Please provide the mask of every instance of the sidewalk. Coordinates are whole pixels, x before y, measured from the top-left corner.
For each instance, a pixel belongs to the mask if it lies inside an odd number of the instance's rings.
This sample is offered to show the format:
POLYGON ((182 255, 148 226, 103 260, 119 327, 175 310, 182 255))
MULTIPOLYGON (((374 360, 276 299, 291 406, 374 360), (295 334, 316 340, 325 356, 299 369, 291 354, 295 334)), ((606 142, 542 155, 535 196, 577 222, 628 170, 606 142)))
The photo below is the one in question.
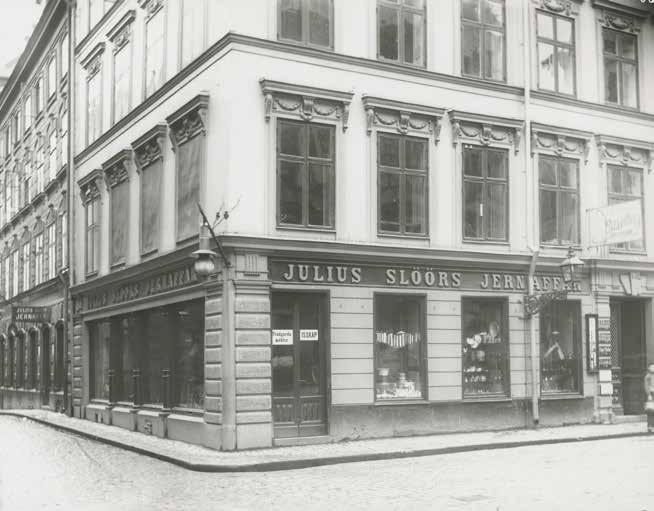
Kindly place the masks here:
POLYGON ((609 425, 583 425, 549 428, 512 430, 508 431, 448 434, 353 441, 316 445, 284 447, 233 452, 222 452, 173 440, 163 439, 71 417, 43 410, 16 410, 12 411, 0 411, 0 415, 21 417, 90 439, 169 462, 190 470, 205 472, 242 472, 287 470, 342 463, 435 455, 480 450, 619 438, 647 435, 646 425, 643 421, 609 425))

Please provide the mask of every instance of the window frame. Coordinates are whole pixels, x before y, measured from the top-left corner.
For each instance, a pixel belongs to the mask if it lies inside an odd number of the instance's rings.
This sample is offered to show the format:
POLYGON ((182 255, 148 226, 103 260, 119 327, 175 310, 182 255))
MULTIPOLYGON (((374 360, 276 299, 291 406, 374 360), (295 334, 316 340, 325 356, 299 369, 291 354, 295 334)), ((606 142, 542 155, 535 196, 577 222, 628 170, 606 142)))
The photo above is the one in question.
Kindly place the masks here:
POLYGON ((97 275, 99 271, 99 265, 100 242, 101 244, 100 234, 101 218, 100 220, 101 206, 101 200, 99 196, 95 196, 86 201, 85 206, 85 276, 90 276, 97 275), (90 239, 93 243, 92 252, 92 266, 90 265, 89 256, 89 243, 90 239), (89 216, 91 213, 91 219, 89 216))
POLYGON ((545 247, 567 247, 571 245, 578 248, 581 244, 581 196, 580 183, 581 165, 579 159, 551 154, 542 154, 538 155, 537 181, 538 189, 539 245, 545 247), (561 187, 559 173, 559 161, 566 160, 574 162, 576 171, 576 184, 575 193, 577 201, 576 222, 577 236, 577 240, 561 241, 560 228, 561 214, 560 207, 561 201, 559 200, 560 192, 571 193, 572 188, 561 187), (557 243, 548 242, 542 241, 543 231, 542 226, 541 203, 541 192, 542 190, 555 191, 557 199, 556 224, 557 243), (555 161, 556 167, 557 185, 550 185, 541 183, 541 169, 540 167, 542 159, 547 159, 555 161))
POLYGON ((45 230, 48 240, 46 248, 48 257, 48 262, 46 266, 46 281, 50 280, 56 277, 57 273, 57 269, 56 246, 57 242, 56 229, 56 217, 46 226, 45 230))
POLYGON ((38 232, 40 233, 34 235, 34 269, 35 285, 39 285, 44 282, 44 236, 43 231, 38 232))
POLYGON ((536 57, 537 85, 538 89, 550 93, 571 97, 577 97, 577 59, 576 30, 575 19, 571 17, 540 9, 536 9, 536 42, 536 57), (564 48, 572 51, 573 55, 572 70, 573 68, 572 93, 562 92, 559 89, 558 48, 564 48), (554 48, 553 56, 554 82, 554 89, 548 89, 541 86, 541 77, 539 51, 539 43, 548 44, 554 48), (570 22, 572 27, 571 32, 571 37, 572 43, 566 43, 558 40, 557 27, 556 20, 559 18, 570 22), (546 38, 538 33, 538 15, 546 16, 552 18, 553 35, 553 39, 546 38))
POLYGON ((277 0, 277 39, 282 42, 322 49, 334 50, 334 24, 335 20, 334 15, 334 0, 325 0, 329 2, 329 44, 326 46, 310 42, 309 19, 309 10, 307 7, 308 2, 305 0, 300 0, 301 18, 301 40, 286 38, 282 36, 282 0, 277 0))
POLYGON ((207 49, 207 35, 208 31, 207 27, 208 17, 208 4, 206 0, 179 0, 179 40, 180 42, 178 46, 178 70, 183 69, 200 56, 207 49), (184 15, 186 4, 189 1, 202 3, 202 6, 198 9, 202 9, 203 13, 203 17, 201 41, 202 50, 197 55, 191 56, 187 63, 184 60, 184 41, 193 39, 184 37, 184 15))
MULTIPOLYGON (((120 33, 126 32, 125 38, 120 45, 115 41, 117 45, 112 53, 112 72, 111 101, 111 124, 112 126, 129 114, 132 109, 133 77, 132 71, 133 67, 134 56, 132 40, 132 28, 130 22, 120 29, 120 33), (117 92, 118 94, 118 82, 116 74, 117 65, 117 59, 126 55, 127 53, 127 59, 125 68, 122 76, 126 82, 126 110, 118 118, 117 106, 118 102, 117 92)), ((116 37, 120 40, 120 35, 116 37)))
POLYGON ((488 0, 480 0, 479 4, 480 8, 480 22, 463 18, 463 10, 460 3, 460 31, 461 71, 461 75, 467 77, 500 83, 506 83, 507 79, 507 52, 506 43, 507 39, 506 35, 507 31, 506 26, 506 4, 505 0, 496 0, 496 3, 502 3, 503 21, 501 30, 496 26, 486 24, 482 19, 482 14, 481 4, 488 0), (502 68, 502 79, 496 79, 485 76, 484 52, 485 46, 485 37, 480 37, 480 76, 472 74, 465 73, 463 64, 464 52, 464 26, 470 26, 478 28, 481 34, 485 35, 486 30, 498 32, 502 31, 502 68))
MULTIPOLYGON (((31 239, 27 238, 29 239, 21 244, 21 261, 22 275, 21 273, 22 281, 21 292, 25 292, 31 289, 32 285, 30 268, 32 261, 31 239)), ((36 277, 36 265, 33 276, 36 277)), ((35 281, 35 285, 39 285, 37 281, 35 281)))
POLYGON ((377 169, 376 176, 377 222, 377 236, 393 236, 406 237, 429 238, 430 234, 429 216, 430 188, 429 184, 430 178, 430 139, 425 136, 395 133, 381 130, 376 131, 376 165, 377 169), (396 168, 383 166, 384 172, 400 175, 400 203, 399 208, 400 214, 399 221, 400 231, 389 231, 381 229, 381 182, 380 178, 382 170, 380 159, 381 148, 380 137, 395 138, 400 139, 399 150, 399 161, 400 167, 396 168), (425 209, 424 213, 425 221, 424 233, 416 233, 406 232, 406 195, 405 197, 407 175, 424 177, 425 181, 424 191, 425 195, 424 199, 425 209), (407 139, 421 140, 425 144, 427 168, 423 171, 416 169, 406 169, 406 143, 407 139))
POLYGON ((640 89, 639 52, 638 35, 602 26, 601 30, 603 77, 604 102, 608 104, 632 110, 640 110, 640 89), (625 36, 633 37, 634 41, 634 49, 635 59, 630 59, 617 54, 617 49, 618 45, 616 42, 616 54, 607 53, 604 42, 605 42, 604 33, 608 31, 616 33, 618 37, 625 36), (623 63, 634 65, 635 71, 636 99, 636 106, 629 106, 624 104, 623 87, 623 63), (606 79, 607 60, 616 61, 618 68, 618 82, 617 101, 615 102, 609 100, 606 93, 607 84, 606 79))
MULTIPOLYGON (((158 3, 155 2, 156 6, 155 10, 147 14, 143 23, 143 79, 142 96, 143 100, 151 96, 166 83, 167 57, 168 10, 168 2, 158 3), (149 24, 154 20, 161 22, 163 27, 162 33, 161 72, 161 83, 156 86, 153 90, 148 93, 148 44, 149 24)), ((144 6, 149 10, 150 2, 144 6)))
POLYGON ((87 77, 86 84, 86 134, 85 138, 87 147, 101 136, 103 132, 103 94, 102 71, 101 69, 87 77), (97 82, 98 94, 93 97, 96 108, 94 110, 94 118, 93 130, 90 129, 91 110, 90 107, 90 99, 91 84, 95 79, 97 82))
POLYGON ((388 62, 423 69, 427 67, 428 55, 427 41, 428 39, 427 33, 428 29, 427 18, 427 0, 424 1, 422 9, 414 8, 405 5, 403 0, 376 0, 376 25, 377 47, 377 60, 384 62, 388 62), (423 25, 423 63, 417 64, 405 61, 404 31, 403 14, 405 12, 422 15, 423 25), (398 39, 397 43, 398 59, 387 58, 381 55, 381 35, 380 12, 380 7, 384 7, 396 10, 398 22, 398 39))
POLYGON ((646 228, 645 203, 645 185, 644 172, 642 168, 622 165, 618 165, 614 163, 607 163, 606 167, 607 175, 607 204, 611 206, 611 198, 619 202, 626 202, 636 200, 640 201, 642 228, 642 247, 632 248, 633 242, 625 242, 609 245, 610 252, 617 252, 637 254, 645 254, 647 250, 646 228), (620 170, 621 173, 630 172, 637 172, 640 176, 640 184, 641 196, 628 195, 621 193, 611 192, 611 174, 612 170, 620 170))
POLYGON ((50 57, 46 66, 47 81, 48 83, 47 102, 52 101, 57 92, 58 87, 57 70, 57 55, 56 50, 50 57))

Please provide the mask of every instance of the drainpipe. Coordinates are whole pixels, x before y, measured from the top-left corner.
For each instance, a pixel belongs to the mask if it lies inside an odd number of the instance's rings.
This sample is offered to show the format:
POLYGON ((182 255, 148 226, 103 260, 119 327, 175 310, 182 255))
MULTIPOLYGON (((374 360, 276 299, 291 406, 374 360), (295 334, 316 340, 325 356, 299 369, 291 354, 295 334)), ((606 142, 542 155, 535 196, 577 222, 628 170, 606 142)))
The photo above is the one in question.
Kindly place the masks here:
MULTIPOLYGON (((531 372, 532 394, 532 415, 534 428, 539 425, 539 388, 538 375, 540 371, 540 366, 539 353, 536 338, 536 326, 534 316, 530 314, 529 319, 530 345, 531 353, 530 352, 531 372)), ((529 269, 528 280, 528 291, 529 295, 534 295, 534 279, 539 250, 533 250, 529 269)))

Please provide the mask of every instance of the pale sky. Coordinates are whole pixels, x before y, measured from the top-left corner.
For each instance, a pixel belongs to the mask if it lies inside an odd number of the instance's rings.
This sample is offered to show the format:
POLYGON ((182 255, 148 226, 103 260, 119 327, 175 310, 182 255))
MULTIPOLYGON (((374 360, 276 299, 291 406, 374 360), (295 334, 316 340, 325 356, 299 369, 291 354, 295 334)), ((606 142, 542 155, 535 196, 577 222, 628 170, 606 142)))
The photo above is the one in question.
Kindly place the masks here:
POLYGON ((28 39, 37 23, 46 1, 42 0, 41 5, 37 5, 36 0, 0 0, 0 73, 4 73, 7 63, 18 57, 24 48, 28 39))

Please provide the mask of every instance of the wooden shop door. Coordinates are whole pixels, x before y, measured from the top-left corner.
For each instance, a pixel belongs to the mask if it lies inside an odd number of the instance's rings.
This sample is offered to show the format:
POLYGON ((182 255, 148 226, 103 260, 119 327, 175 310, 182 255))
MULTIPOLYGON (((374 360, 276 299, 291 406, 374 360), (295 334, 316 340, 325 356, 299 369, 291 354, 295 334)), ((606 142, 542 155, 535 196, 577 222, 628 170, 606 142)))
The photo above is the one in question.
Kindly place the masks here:
POLYGON ((282 438, 325 435, 327 431, 326 416, 326 365, 325 361, 326 331, 326 296, 318 293, 287 293, 280 292, 272 294, 272 379, 273 391, 272 400, 275 438, 282 438))

